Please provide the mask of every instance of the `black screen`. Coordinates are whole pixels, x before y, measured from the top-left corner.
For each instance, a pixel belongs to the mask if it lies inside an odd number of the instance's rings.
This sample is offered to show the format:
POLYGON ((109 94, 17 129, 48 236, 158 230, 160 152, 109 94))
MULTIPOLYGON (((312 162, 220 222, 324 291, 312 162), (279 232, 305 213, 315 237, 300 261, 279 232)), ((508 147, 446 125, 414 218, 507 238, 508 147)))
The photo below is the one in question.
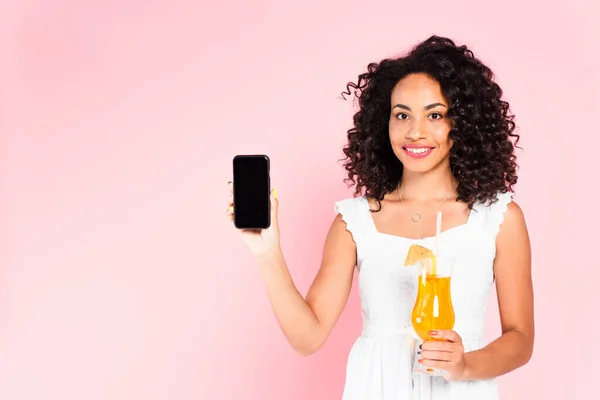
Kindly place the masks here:
POLYGON ((270 202, 269 198, 270 190, 269 165, 269 160, 267 156, 259 155, 249 155, 247 156, 236 156, 233 161, 234 213, 234 220, 236 228, 245 229, 264 229, 269 227, 270 223, 270 202))

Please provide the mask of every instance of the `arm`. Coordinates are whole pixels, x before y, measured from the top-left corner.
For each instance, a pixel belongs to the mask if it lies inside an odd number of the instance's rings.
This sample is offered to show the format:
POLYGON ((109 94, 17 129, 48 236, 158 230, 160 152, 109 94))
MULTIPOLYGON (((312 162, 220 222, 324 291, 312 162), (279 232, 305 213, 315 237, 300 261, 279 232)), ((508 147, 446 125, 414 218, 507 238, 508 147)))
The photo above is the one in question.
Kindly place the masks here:
POLYGON ((493 378, 505 374, 526 364, 532 356, 534 337, 533 291, 531 273, 531 258, 530 243, 526 225, 522 211, 516 203, 510 202, 496 240, 497 253, 494 266, 497 294, 503 335, 482 349, 464 354, 464 370, 462 379, 468 380, 493 378))
POLYGON ((280 326, 286 338, 295 351, 303 355, 308 355, 318 350, 325 342, 344 308, 350 293, 356 257, 356 247, 351 234, 346 229, 346 224, 338 214, 330 227, 325 243, 321 265, 316 277, 304 299, 295 286, 287 267, 280 247, 266 253, 258 258, 261 271, 271 305, 280 326))

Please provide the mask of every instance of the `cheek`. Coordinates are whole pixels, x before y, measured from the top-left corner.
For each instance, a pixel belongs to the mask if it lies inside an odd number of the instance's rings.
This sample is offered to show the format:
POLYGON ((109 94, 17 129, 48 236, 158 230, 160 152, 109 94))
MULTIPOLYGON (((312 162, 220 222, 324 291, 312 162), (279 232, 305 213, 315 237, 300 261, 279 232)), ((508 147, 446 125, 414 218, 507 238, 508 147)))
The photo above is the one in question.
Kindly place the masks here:
POLYGON ((389 136, 390 142, 394 145, 401 143, 404 137, 403 133, 402 132, 398 127, 393 125, 394 124, 390 124, 389 129, 389 136))
POLYGON ((444 147, 451 148, 453 143, 449 136, 449 131, 443 130, 439 130, 434 136, 434 138, 437 143, 440 147, 444 147))

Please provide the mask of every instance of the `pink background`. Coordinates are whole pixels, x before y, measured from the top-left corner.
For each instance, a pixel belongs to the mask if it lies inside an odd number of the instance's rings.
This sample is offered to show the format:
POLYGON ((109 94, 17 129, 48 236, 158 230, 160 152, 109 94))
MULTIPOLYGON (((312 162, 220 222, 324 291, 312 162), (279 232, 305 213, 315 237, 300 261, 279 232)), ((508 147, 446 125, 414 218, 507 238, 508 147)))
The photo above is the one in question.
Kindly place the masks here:
MULTIPOLYGON (((506 1, 489 7, 480 1, 426 2, 305 1, 300 3, 268 1, 206 2, 175 0, 56 1, 27 0, 0 3, 0 163, 0 398, 8 400, 51 400, 340 399, 347 353, 360 330, 359 299, 355 290, 342 318, 322 351, 302 359, 289 348, 274 319, 256 266, 224 215, 233 155, 263 151, 272 157, 272 180, 278 189, 283 246, 293 277, 304 294, 318 269, 324 237, 333 216, 333 201, 352 195, 345 185, 339 160, 353 108, 337 96, 371 62, 395 54, 436 32, 467 44, 494 70, 515 113, 522 136, 517 200, 526 213, 533 245, 537 339, 533 360, 527 366, 500 379, 502 399, 589 399, 598 379, 598 259, 584 255, 588 248, 597 249, 599 116, 600 106, 600 9, 595 1, 572 0, 536 5, 521 1, 506 1)), ((489 340, 499 333, 498 312, 492 295, 487 330, 489 340)))

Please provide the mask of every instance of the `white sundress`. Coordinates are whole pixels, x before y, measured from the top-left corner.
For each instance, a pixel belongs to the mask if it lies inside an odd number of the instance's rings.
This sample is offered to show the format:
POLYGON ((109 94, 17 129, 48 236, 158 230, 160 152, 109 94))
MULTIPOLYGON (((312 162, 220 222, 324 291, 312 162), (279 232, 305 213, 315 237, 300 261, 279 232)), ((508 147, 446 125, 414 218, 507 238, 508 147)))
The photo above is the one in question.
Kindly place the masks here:
MULTIPOLYGON (((335 202, 335 211, 341 215, 357 246, 358 285, 361 302, 363 329, 350 351, 347 366, 343 400, 498 400, 498 394, 496 379, 452 382, 440 377, 431 377, 413 373, 412 368, 420 340, 411 325, 411 315, 417 292, 418 267, 404 267, 403 263, 410 245, 416 243, 431 248, 435 245, 435 238, 411 239, 378 232, 375 227, 366 197, 356 197, 335 202)), ((479 203, 475 204, 465 224, 443 231, 440 238, 440 252, 447 254, 451 253, 455 258, 451 282, 451 293, 456 319, 454 329, 462 338, 465 352, 476 350, 484 346, 484 325, 488 295, 494 280, 493 267, 496 251, 495 240, 508 205, 512 200, 511 193, 499 193, 496 202, 488 206, 479 203)))

